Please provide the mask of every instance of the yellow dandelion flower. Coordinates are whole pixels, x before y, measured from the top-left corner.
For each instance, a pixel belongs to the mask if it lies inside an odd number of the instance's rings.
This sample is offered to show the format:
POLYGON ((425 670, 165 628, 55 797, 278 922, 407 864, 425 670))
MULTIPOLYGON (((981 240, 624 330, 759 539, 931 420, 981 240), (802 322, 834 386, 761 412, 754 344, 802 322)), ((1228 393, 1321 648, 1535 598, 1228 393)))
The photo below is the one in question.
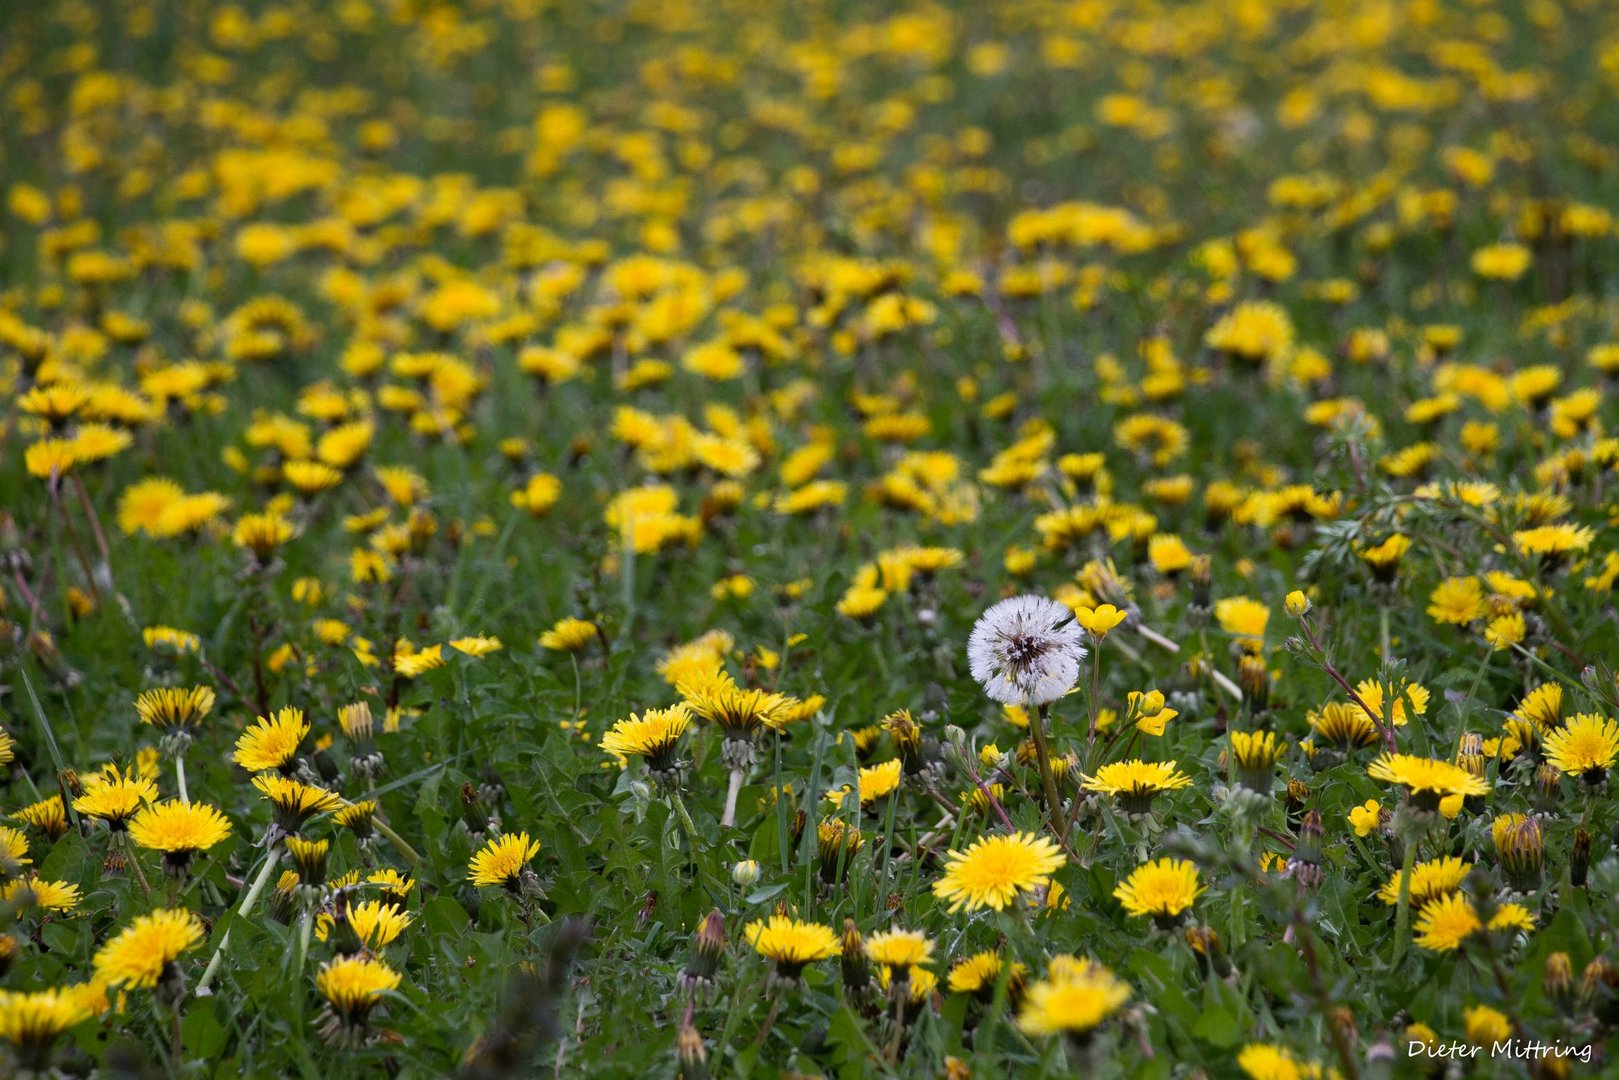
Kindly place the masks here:
POLYGON ((683 703, 664 709, 651 709, 642 714, 619 720, 601 739, 599 745, 604 752, 615 755, 621 763, 626 763, 629 756, 644 757, 653 773, 666 772, 675 765, 674 757, 681 737, 691 725, 690 709, 683 703))
MULTIPOLYGON (((1433 901, 1458 892, 1472 865, 1455 856, 1447 856, 1436 860, 1418 862, 1413 868, 1409 889, 1409 900, 1414 908, 1421 909, 1433 901)), ((1386 905, 1393 906, 1397 904, 1400 893, 1402 872, 1397 870, 1391 879, 1380 888, 1377 895, 1386 905)))
POLYGON ((294 833, 310 817, 338 809, 342 804, 342 797, 325 789, 270 773, 253 777, 251 784, 260 791, 262 797, 271 803, 276 812, 277 823, 285 832, 294 833))
POLYGON ((302 740, 311 730, 302 710, 291 706, 279 710, 271 717, 259 717, 256 724, 244 731, 237 741, 233 759, 242 768, 250 772, 290 769, 295 760, 302 740))
POLYGON ((46 1065, 45 1054, 58 1038, 95 1014, 92 997, 81 987, 61 987, 32 991, 0 990, 0 1038, 15 1049, 25 1066, 37 1066, 42 1074, 46 1065))
POLYGON ((776 977, 786 980, 797 980, 804 967, 811 963, 837 956, 841 953, 841 940, 832 929, 820 924, 799 921, 782 915, 773 915, 769 919, 750 922, 744 928, 744 938, 758 954, 774 963, 776 977))
POLYGON ((363 948, 375 953, 395 941, 411 923, 411 918, 393 904, 380 900, 371 900, 349 907, 347 911, 347 922, 363 948))
POLYGON ((1396 784, 1407 789, 1413 802, 1423 809, 1437 809, 1441 799, 1451 796, 1474 796, 1487 794, 1491 788, 1487 781, 1450 762, 1397 753, 1384 753, 1367 768, 1371 778, 1396 784))
POLYGON ((35 875, 25 878, 20 878, 0 884, 0 901, 13 905, 20 910, 35 907, 43 910, 64 912, 74 910, 81 898, 80 885, 61 881, 47 881, 35 875))
POLYGON ((499 638, 490 636, 474 636, 460 638, 451 640, 448 644, 457 651, 474 658, 480 658, 505 648, 499 638))
POLYGON ((194 913, 185 910, 160 909, 140 916, 98 950, 93 961, 96 977, 110 986, 137 989, 154 987, 170 973, 172 964, 184 953, 202 943, 205 933, 201 921, 194 913))
POLYGON ((122 829, 127 821, 143 806, 157 797, 158 789, 154 782, 134 774, 124 774, 113 764, 86 779, 83 794, 74 800, 73 806, 79 813, 103 821, 115 830, 122 829))
POLYGON ((570 617, 566 617, 558 621, 539 637, 539 645, 549 650, 563 652, 579 652, 600 635, 595 623, 587 620, 570 617))
POLYGON ((1577 714, 1564 726, 1554 730, 1544 736, 1544 751, 1547 760, 1566 775, 1577 775, 1594 784, 1603 780, 1619 755, 1619 725, 1613 719, 1591 714, 1577 714))
POLYGON ((1191 785, 1191 778, 1177 770, 1175 761, 1149 763, 1136 759, 1103 765, 1094 776, 1084 778, 1083 787, 1087 790, 1115 796, 1124 810, 1135 813, 1146 812, 1155 797, 1163 792, 1182 789, 1191 785))
POLYGON ((1036 982, 1029 987, 1018 1013, 1017 1026, 1026 1034, 1038 1036, 1066 1035, 1083 1037, 1121 1009, 1131 996, 1130 988, 1105 967, 1083 961, 1060 964, 1054 959, 1046 978, 1036 982))
POLYGON ((343 1025, 350 1026, 362 1023, 386 993, 398 987, 401 977, 382 961, 366 956, 337 957, 323 965, 316 977, 316 987, 343 1025))
POLYGON ((517 834, 504 833, 488 841, 471 859, 469 865, 469 878, 475 886, 499 886, 513 890, 517 888, 527 863, 539 851, 540 845, 525 832, 517 834))
POLYGON ((157 688, 144 691, 136 698, 134 706, 141 722, 164 730, 198 727, 211 711, 215 702, 215 692, 209 687, 200 686, 189 688, 157 688))
POLYGON ((914 967, 926 964, 931 961, 934 949, 934 943, 920 932, 894 928, 889 930, 876 933, 867 938, 864 946, 867 957, 875 963, 892 967, 914 967))
POLYGON ((1134 917, 1152 916, 1160 925, 1172 925, 1204 890, 1200 885, 1197 867, 1191 861, 1163 858, 1138 867, 1114 891, 1114 896, 1120 900, 1127 913, 1134 917))
POLYGON ((129 822, 130 838, 140 847, 164 852, 167 864, 173 867, 183 867, 196 852, 204 851, 227 839, 231 833, 231 823, 217 808, 205 804, 166 800, 146 807, 129 822))
POLYGON ((934 894, 951 903, 950 912, 955 913, 964 907, 971 911, 989 907, 1002 910, 1022 893, 1045 887, 1054 872, 1066 864, 1066 858, 1050 839, 1022 832, 979 839, 963 851, 948 853, 945 874, 931 886, 934 894))

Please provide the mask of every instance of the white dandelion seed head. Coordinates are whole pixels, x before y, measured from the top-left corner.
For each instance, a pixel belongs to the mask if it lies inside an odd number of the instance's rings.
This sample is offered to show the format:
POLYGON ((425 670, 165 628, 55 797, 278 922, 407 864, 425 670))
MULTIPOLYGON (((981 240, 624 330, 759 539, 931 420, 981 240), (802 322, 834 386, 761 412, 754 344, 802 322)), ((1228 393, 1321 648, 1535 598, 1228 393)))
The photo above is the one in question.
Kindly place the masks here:
POLYGON ((1080 662, 1087 654, 1081 643, 1082 632, 1069 608, 1045 597, 1031 594, 1003 600, 986 610, 972 629, 968 644, 969 671, 989 697, 1000 703, 1038 706, 1048 704, 1065 694, 1078 680, 1080 662))

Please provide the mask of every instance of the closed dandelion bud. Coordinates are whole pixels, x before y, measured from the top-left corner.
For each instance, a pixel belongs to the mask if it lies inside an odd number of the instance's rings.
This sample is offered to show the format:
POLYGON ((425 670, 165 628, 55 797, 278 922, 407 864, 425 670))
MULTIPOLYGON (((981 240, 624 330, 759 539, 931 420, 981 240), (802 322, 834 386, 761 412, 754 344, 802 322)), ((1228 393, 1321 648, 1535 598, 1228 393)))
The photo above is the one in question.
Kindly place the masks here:
POLYGON ((1287 788, 1286 811, 1289 821, 1295 822, 1299 819, 1310 796, 1310 790, 1306 784, 1296 778, 1292 778, 1288 782, 1287 788))
POLYGON ((1004 784, 989 784, 985 790, 975 786, 962 794, 961 803, 968 811, 977 816, 987 815, 993 808, 992 800, 998 802, 1004 799, 1005 791, 1004 784))
POLYGON ((313 895, 326 881, 326 866, 331 842, 327 840, 311 841, 292 835, 285 840, 284 846, 297 869, 306 898, 313 899, 313 895))
POLYGON ((1049 764, 1055 780, 1060 784, 1072 774, 1076 773, 1078 769, 1078 761, 1076 756, 1072 754, 1067 754, 1051 758, 1049 764))
POLYGON ((340 707, 338 711, 338 722, 351 746, 351 762, 356 772, 368 778, 380 772, 384 760, 374 741, 374 720, 369 704, 362 701, 340 707))
POLYGON ((1544 762, 1537 767, 1534 776, 1535 802, 1537 809, 1546 812, 1554 811, 1560 801, 1562 775, 1559 769, 1548 762, 1544 762))
POLYGON ((857 757, 862 762, 868 761, 877 749, 883 729, 881 725, 873 724, 854 730, 852 736, 857 757))
POLYGON ((412 552, 418 554, 426 550, 429 543, 438 531, 438 522, 432 513, 418 507, 412 510, 406 524, 412 552))
POLYGON ((460 806, 462 819, 472 836, 477 838, 490 827, 490 816, 486 802, 480 789, 468 783, 463 783, 460 790, 460 806))
POLYGON ((321 914, 318 918, 328 920, 327 943, 338 956, 348 956, 359 952, 365 947, 349 918, 347 902, 340 900, 335 913, 330 915, 321 914))
POLYGON ((1530 1067, 1530 1075, 1533 1080, 1568 1080, 1572 1075, 1572 1067, 1566 1059, 1551 1057, 1532 1060, 1530 1067))
POLYGON ((734 884, 741 888, 750 888, 758 882, 761 872, 760 866, 757 861, 749 859, 736 862, 732 868, 731 876, 734 884))
POLYGON ((1323 821, 1320 812, 1314 808, 1304 812, 1298 831, 1295 852, 1295 858, 1306 858, 1314 862, 1321 862, 1321 846, 1324 833, 1323 821))
POLYGON ((1294 851, 1287 863, 1286 875, 1296 881, 1303 889, 1314 889, 1321 884, 1325 876, 1322 866, 1322 840, 1324 831, 1319 811, 1312 809, 1304 813, 1297 833, 1298 837, 1294 851))
POLYGON ((1343 1036, 1344 1042, 1351 1046, 1357 1045, 1360 1040, 1352 1011, 1345 1006, 1336 1006, 1329 1010, 1326 1018, 1329 1024, 1343 1036))
POLYGON ((908 710, 899 710, 886 716, 883 722, 903 764, 903 770, 906 775, 915 775, 923 771, 921 729, 908 710))
POLYGON ((1213 928, 1205 926, 1193 926, 1186 929, 1185 938, 1190 948, 1206 962, 1212 972, 1218 977, 1223 978, 1229 975, 1232 969, 1221 939, 1213 928))
POLYGON ((332 815, 335 823, 353 833, 359 846, 364 848, 369 846, 374 837, 374 821, 378 804, 373 800, 362 800, 339 809, 332 815))
POLYGON ((1034 743, 1031 739, 1025 739, 1018 743, 1015 749, 1015 758, 1019 766, 1026 768, 1036 766, 1038 762, 1038 753, 1034 743))
MULTIPOLYGON (((493 808, 506 798, 506 788, 503 781, 497 771, 491 766, 486 765, 483 771, 479 787, 479 793, 483 800, 493 808)), ((495 821, 495 815, 491 812, 491 821, 495 821)))
POLYGON ((716 909, 706 916, 693 938, 690 956, 680 978, 681 985, 689 990, 708 989, 712 987, 715 973, 725 948, 724 921, 722 913, 716 909))
POLYGON ((1204 617, 1212 610, 1211 586, 1212 576, 1211 571, 1212 561, 1208 555, 1198 555, 1192 559, 1189 570, 1190 594, 1188 603, 1193 612, 1204 617))
MULTIPOLYGON (((1457 766, 1473 777, 1484 778, 1486 760, 1483 751, 1483 741, 1480 735, 1470 732, 1464 734, 1460 741, 1456 762, 1457 766)), ((1483 796, 1468 796, 1464 801, 1464 805, 1470 810, 1476 812, 1483 808, 1483 796)))
POLYGON ((1270 686, 1270 673, 1262 657, 1245 654, 1238 662, 1238 682, 1254 712, 1259 713, 1268 709, 1270 686))
POLYGON ((323 747, 315 751, 309 758, 320 783, 327 786, 335 786, 342 775, 341 768, 328 749, 323 747))
POLYGON ((1586 886, 1590 861, 1592 836, 1585 828, 1576 828, 1574 835, 1570 863, 1570 883, 1578 889, 1586 886))
POLYGON ((65 768, 59 771, 59 780, 61 785, 67 792, 69 796, 76 798, 83 795, 84 791, 82 782, 76 770, 69 768, 65 768))
POLYGON ((1614 994, 1619 987, 1619 967, 1606 957, 1598 955, 1589 963, 1582 974, 1578 997, 1579 1003, 1582 1008, 1593 1013, 1604 1022, 1612 1022, 1619 1001, 1614 994))
POLYGON ((1437 1033, 1429 1025, 1420 1022, 1407 1025, 1402 1034, 1401 1042, 1409 1046, 1420 1044, 1421 1047, 1434 1048, 1439 1045, 1437 1033))
POLYGON ((270 898, 269 911, 271 918, 284 925, 290 924, 297 909, 300 881, 299 875, 295 871, 285 870, 280 876, 270 898))
POLYGON ((1554 952, 1547 957, 1543 969, 1543 985, 1546 996, 1558 1009, 1566 1014, 1571 1013, 1575 999, 1574 980, 1570 955, 1565 952, 1554 952))
POLYGON ((852 997, 864 995, 871 982, 869 962, 865 952, 863 939, 854 921, 846 918, 842 935, 840 965, 842 980, 846 995, 852 997))
POLYGON ((1311 602, 1307 595, 1300 590, 1293 590, 1285 597, 1285 609, 1288 615, 1294 618, 1300 618, 1310 610, 1311 602))
POLYGON ((789 827, 791 847, 796 849, 801 841, 807 825, 807 813, 805 809, 800 808, 795 811, 789 827))
POLYGON ((846 878, 854 858, 864 845, 865 840, 860 831, 839 820, 830 818, 821 820, 817 828, 817 857, 821 879, 826 885, 838 885, 846 878))
POLYGON ((116 850, 107 852, 103 859, 102 870, 103 875, 107 877, 121 877, 127 874, 129 859, 125 852, 116 850))
POLYGON ((1238 781, 1242 786, 1260 794, 1269 794, 1273 785, 1275 768, 1281 752, 1275 733, 1266 731, 1250 733, 1233 732, 1230 737, 1230 753, 1237 772, 1238 781))
POLYGON ((1502 871, 1509 886, 1515 890, 1527 892, 1537 888, 1541 882, 1544 847, 1543 831, 1537 818, 1514 815, 1504 815, 1497 819, 1492 828, 1495 847, 1502 871))
POLYGON ((708 1080, 711 1074, 707 1062, 706 1050, 700 1033, 690 1024, 683 1022, 677 1037, 678 1070, 677 1074, 678 1080, 708 1080))

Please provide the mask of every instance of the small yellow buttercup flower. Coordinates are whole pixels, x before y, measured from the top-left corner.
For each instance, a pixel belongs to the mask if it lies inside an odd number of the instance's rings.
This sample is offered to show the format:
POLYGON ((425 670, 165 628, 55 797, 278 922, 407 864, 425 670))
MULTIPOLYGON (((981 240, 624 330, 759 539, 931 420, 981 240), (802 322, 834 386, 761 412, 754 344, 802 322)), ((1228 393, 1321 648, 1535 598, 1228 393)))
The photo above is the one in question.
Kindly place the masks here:
POLYGON ((1128 613, 1119 609, 1111 604, 1102 604, 1095 607, 1082 607, 1075 609, 1075 619, 1096 641, 1104 638, 1108 633, 1126 620, 1128 613))

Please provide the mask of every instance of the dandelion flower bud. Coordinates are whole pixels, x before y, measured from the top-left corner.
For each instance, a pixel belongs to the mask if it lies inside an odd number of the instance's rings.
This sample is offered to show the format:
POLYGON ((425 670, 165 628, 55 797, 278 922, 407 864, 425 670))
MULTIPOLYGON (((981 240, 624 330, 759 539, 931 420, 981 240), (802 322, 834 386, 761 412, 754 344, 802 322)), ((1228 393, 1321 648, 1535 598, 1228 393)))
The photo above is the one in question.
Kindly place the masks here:
POLYGON ((1547 813, 1555 810, 1560 799, 1562 774, 1556 767, 1548 762, 1543 762, 1537 768, 1534 775, 1535 802, 1537 809, 1547 813))
POLYGON ((759 863, 755 860, 750 859, 738 861, 733 865, 731 875, 734 884, 742 888, 751 888, 760 879, 761 869, 759 863))
POLYGON ((712 988, 714 974, 725 949, 724 920, 722 913, 716 909, 706 916, 693 938, 691 952, 686 965, 679 978, 681 985, 689 990, 712 988))
POLYGON ((1286 595, 1285 602, 1285 611, 1294 618, 1300 618, 1308 612, 1312 606, 1310 599, 1300 590, 1293 590, 1286 595))
POLYGON ((863 939, 854 921, 846 918, 843 927, 840 964, 842 980, 846 995, 852 997, 862 995, 869 986, 871 978, 869 963, 865 951, 863 939))
POLYGON ((888 733, 902 761, 904 774, 915 775, 923 770, 921 729, 907 709, 891 713, 883 719, 883 726, 888 733))
POLYGON ((677 1049, 678 1061, 677 1080, 708 1080, 711 1074, 707 1062, 706 1050, 700 1033, 690 1024, 683 1022, 677 1037, 677 1049))
POLYGON ((1230 974, 1232 969, 1221 939, 1213 928, 1205 926, 1191 926, 1185 930, 1185 939, 1189 947, 1206 962, 1217 977, 1223 978, 1230 974))
POLYGON ((1619 988, 1619 966, 1600 954, 1590 962, 1582 973, 1578 995, 1579 1004, 1583 1009, 1595 1012, 1600 1018, 1611 1022, 1612 1016, 1619 1004, 1614 992, 1619 988))
POLYGON ((1543 985, 1546 997, 1554 1003, 1558 1009, 1566 1014, 1571 1013, 1574 1003, 1574 985, 1571 958, 1567 952, 1555 952, 1546 957, 1543 969, 1543 985))
POLYGON ((1288 780, 1286 803, 1286 812, 1290 821, 1297 821, 1302 814, 1305 806, 1311 794, 1308 786, 1296 778, 1288 780))
POLYGON ((1532 891, 1539 886, 1542 874, 1544 843, 1542 828, 1537 818, 1508 813, 1497 818, 1492 827, 1492 834, 1497 855, 1504 875, 1509 886, 1518 891, 1532 891))
POLYGON ((1268 794, 1273 786, 1275 768, 1281 753, 1281 747, 1274 732, 1233 732, 1230 737, 1232 758, 1236 768, 1240 785, 1261 794, 1268 794))
POLYGON ((816 840, 817 858, 821 880, 828 885, 837 885, 846 878, 853 860, 865 843, 865 839, 859 830, 833 818, 827 818, 818 823, 816 840))
POLYGON ((1256 655, 1243 655, 1238 662, 1238 683, 1254 712, 1260 713, 1268 709, 1271 680, 1271 675, 1263 658, 1256 655))
POLYGON ((285 869, 280 876, 271 896, 269 911, 271 918, 284 925, 290 924, 297 909, 301 880, 295 871, 285 869))

